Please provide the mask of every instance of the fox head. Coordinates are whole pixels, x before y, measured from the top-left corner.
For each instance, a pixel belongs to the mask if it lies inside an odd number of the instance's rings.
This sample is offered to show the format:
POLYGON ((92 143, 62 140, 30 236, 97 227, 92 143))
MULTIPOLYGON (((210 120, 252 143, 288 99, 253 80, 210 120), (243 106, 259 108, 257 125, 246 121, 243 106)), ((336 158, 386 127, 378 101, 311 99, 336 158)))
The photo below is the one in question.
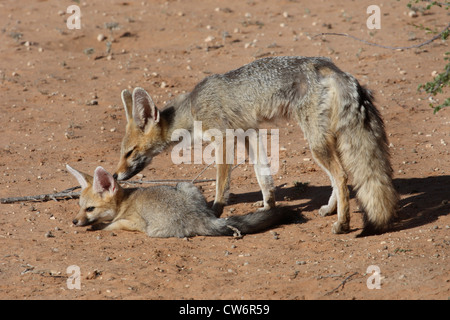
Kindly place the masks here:
POLYGON ((82 189, 81 191, 79 204, 80 206, 80 211, 73 221, 73 224, 77 226, 82 226, 93 225, 101 223, 109 223, 118 215, 118 200, 122 191, 121 187, 115 180, 112 175, 100 166, 96 168, 93 177, 78 171, 66 165, 67 170, 78 180, 82 189))
POLYGON ((132 95, 128 90, 123 90, 121 95, 125 110, 127 122, 125 135, 122 141, 120 157, 119 163, 113 178, 120 180, 127 180, 141 171, 151 162, 153 157, 161 152, 166 146, 164 132, 159 110, 157 109, 150 96, 143 88, 135 88, 132 95))

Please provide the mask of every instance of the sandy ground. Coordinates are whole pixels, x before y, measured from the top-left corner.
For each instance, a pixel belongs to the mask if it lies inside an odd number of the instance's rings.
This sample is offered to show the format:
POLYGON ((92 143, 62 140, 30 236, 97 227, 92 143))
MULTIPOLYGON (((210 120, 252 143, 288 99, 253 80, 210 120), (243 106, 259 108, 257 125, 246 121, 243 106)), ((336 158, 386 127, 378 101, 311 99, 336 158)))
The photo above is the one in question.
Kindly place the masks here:
MULTIPOLYGON (((449 257, 450 199, 450 110, 443 110, 434 116, 425 93, 417 92, 417 85, 431 80, 433 71, 442 72, 448 41, 438 40, 419 49, 391 50, 368 46, 349 38, 333 36, 311 38, 319 32, 344 32, 376 43, 394 46, 407 46, 425 41, 433 36, 413 24, 440 30, 449 22, 445 10, 437 8, 427 15, 409 16, 405 1, 385 1, 377 3, 381 9, 381 30, 368 30, 366 8, 374 1, 342 1, 338 4, 327 1, 113 1, 7 1, 0 2, 0 198, 51 193, 75 186, 77 181, 64 169, 67 163, 80 170, 92 173, 98 164, 113 172, 116 167, 126 120, 120 98, 120 90, 140 86, 149 91, 158 107, 181 92, 189 91, 208 74, 225 72, 261 57, 285 55, 328 56, 342 69, 351 73, 373 90, 389 136, 395 186, 401 196, 399 218, 393 229, 382 235, 358 238, 363 221, 352 191, 351 210, 351 232, 343 235, 332 235, 331 226, 337 216, 319 217, 317 211, 328 199, 331 189, 327 176, 313 161, 303 134, 295 123, 280 120, 265 127, 280 129, 280 170, 275 176, 278 204, 290 207, 303 216, 302 222, 278 227, 270 231, 237 239, 226 237, 197 237, 186 239, 151 239, 144 234, 129 232, 90 231, 70 225, 78 209, 78 200, 0 204, 0 299, 447 299, 450 295, 449 257), (72 4, 80 5, 81 29, 68 29, 66 8, 72 4), (72 289, 66 283, 70 275, 79 280, 80 289, 72 289), (72 264, 79 268, 79 277, 67 268, 72 264), (308 183, 306 188, 295 188, 295 182, 308 183), (371 265, 380 271, 380 278, 373 275, 371 265), (378 283, 380 289, 369 289, 378 283)), ((243 164, 232 173, 231 202, 224 210, 224 216, 249 212, 262 197, 251 165, 243 164)), ((144 179, 186 179, 195 177, 206 165, 173 165, 168 150, 156 158, 140 177, 144 179)), ((210 182, 198 184, 208 201, 213 201, 215 186, 210 182)), ((200 178, 213 178, 216 170, 210 166, 200 178)), ((441 101, 448 96, 448 90, 435 98, 441 101)))

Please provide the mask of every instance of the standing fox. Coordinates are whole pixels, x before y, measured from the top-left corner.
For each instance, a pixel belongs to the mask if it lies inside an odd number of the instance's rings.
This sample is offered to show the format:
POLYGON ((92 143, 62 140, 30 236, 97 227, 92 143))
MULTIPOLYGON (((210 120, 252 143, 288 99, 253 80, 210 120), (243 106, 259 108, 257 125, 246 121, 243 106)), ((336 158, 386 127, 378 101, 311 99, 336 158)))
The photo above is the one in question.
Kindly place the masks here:
POLYGON ((152 237, 188 237, 197 235, 210 236, 227 236, 261 232, 280 223, 291 214, 287 209, 272 209, 267 212, 259 211, 240 216, 233 216, 225 219, 216 217, 214 212, 208 207, 202 194, 192 183, 182 182, 175 187, 167 186, 158 186, 147 188, 121 188, 113 176, 101 167, 97 167, 93 177, 78 171, 67 165, 67 169, 78 180, 82 189, 80 197, 80 212, 72 222, 77 226, 85 226, 92 225, 95 229, 141 231, 152 237))
MULTIPOLYGON (((171 139, 173 131, 183 128, 192 131, 194 121, 202 121, 202 130, 215 129, 225 133, 226 129, 257 129, 260 122, 280 117, 292 119, 298 122, 309 144, 314 159, 329 176, 333 190, 327 205, 322 206, 319 211, 320 216, 329 215, 337 209, 338 217, 332 228, 333 233, 344 233, 349 231, 349 193, 347 185, 347 172, 352 173, 357 196, 364 211, 364 234, 383 232, 394 217, 398 198, 392 182, 392 173, 384 124, 374 104, 371 92, 360 85, 353 76, 342 71, 327 58, 319 57, 272 57, 260 59, 224 74, 211 75, 196 85, 192 92, 180 95, 168 104, 164 110, 159 111, 146 91, 137 87, 132 94, 128 90, 121 91, 127 119, 126 133, 121 146, 121 157, 114 177, 124 181, 139 172, 151 162, 152 158, 174 143, 171 139)), ((228 200, 231 165, 216 159, 217 170, 216 193, 213 209, 219 217, 228 200)), ((255 173, 263 195, 264 210, 275 207, 274 186, 272 176, 260 174, 267 165, 261 159, 255 165, 255 173)))

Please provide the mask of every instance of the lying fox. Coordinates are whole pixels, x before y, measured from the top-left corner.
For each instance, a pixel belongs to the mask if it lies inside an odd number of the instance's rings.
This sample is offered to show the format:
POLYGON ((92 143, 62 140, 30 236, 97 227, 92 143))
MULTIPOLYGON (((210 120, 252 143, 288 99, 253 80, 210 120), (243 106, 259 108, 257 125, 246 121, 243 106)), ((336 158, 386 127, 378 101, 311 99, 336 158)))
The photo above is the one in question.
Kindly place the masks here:
MULTIPOLYGON (((136 88, 132 94, 125 89, 122 94, 127 120, 126 132, 122 141, 120 162, 114 175, 118 180, 127 180, 151 163, 152 158, 174 143, 171 139, 172 133, 180 128, 192 131, 194 121, 202 121, 202 130, 216 129, 225 134, 225 129, 257 129, 260 122, 280 117, 296 120, 303 131, 315 160, 329 176, 333 190, 327 205, 322 206, 318 212, 322 217, 337 211, 338 217, 332 228, 333 233, 349 232, 350 225, 348 179, 347 173, 351 173, 359 201, 364 212, 364 233, 384 232, 395 215, 398 198, 392 182, 392 170, 389 157, 388 144, 383 121, 373 103, 371 92, 360 85, 353 76, 342 71, 327 58, 315 57, 271 57, 261 59, 227 73, 211 75, 196 85, 192 92, 178 96, 161 111, 156 107, 148 93, 143 88, 136 88)), ((217 160, 216 194, 213 209, 219 217, 229 197, 230 175, 232 164, 217 160)), ((255 173, 263 195, 264 208, 268 210, 275 206, 274 186, 272 176, 260 174, 268 166, 262 161, 255 163, 255 173)))
POLYGON ((217 218, 214 213, 208 206, 201 192, 191 183, 184 182, 178 183, 176 187, 168 186, 158 186, 147 188, 122 188, 110 173, 101 167, 97 167, 93 177, 78 171, 67 165, 68 171, 78 180, 82 189, 79 204, 81 209, 72 223, 77 226, 86 226, 91 225, 95 229, 141 231, 152 237, 189 237, 198 235, 207 236, 225 236, 240 235, 260 232, 285 221, 292 213, 285 209, 272 209, 268 211, 259 211, 240 216, 234 216, 227 218, 217 218))

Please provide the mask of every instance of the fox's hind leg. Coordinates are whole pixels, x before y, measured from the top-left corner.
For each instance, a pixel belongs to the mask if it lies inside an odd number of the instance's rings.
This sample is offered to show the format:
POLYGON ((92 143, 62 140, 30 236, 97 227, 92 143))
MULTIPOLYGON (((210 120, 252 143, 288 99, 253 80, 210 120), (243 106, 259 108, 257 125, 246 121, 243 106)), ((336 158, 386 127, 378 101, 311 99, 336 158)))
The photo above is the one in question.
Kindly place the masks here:
POLYGON ((328 205, 323 205, 319 210, 319 215, 323 217, 333 214, 336 211, 337 207, 337 193, 336 188, 337 190, 336 184, 331 174, 325 167, 321 166, 324 171, 328 174, 331 182, 332 188, 332 193, 328 201, 328 205))
POLYGON ((350 218, 349 209, 349 193, 347 185, 347 175, 342 165, 336 149, 336 140, 333 134, 325 134, 321 140, 310 141, 310 147, 314 157, 317 162, 324 170, 330 176, 333 187, 333 191, 327 206, 322 206, 319 212, 322 215, 326 213, 328 214, 334 211, 337 203, 338 221, 334 223, 332 229, 333 233, 344 233, 349 231, 350 218))

